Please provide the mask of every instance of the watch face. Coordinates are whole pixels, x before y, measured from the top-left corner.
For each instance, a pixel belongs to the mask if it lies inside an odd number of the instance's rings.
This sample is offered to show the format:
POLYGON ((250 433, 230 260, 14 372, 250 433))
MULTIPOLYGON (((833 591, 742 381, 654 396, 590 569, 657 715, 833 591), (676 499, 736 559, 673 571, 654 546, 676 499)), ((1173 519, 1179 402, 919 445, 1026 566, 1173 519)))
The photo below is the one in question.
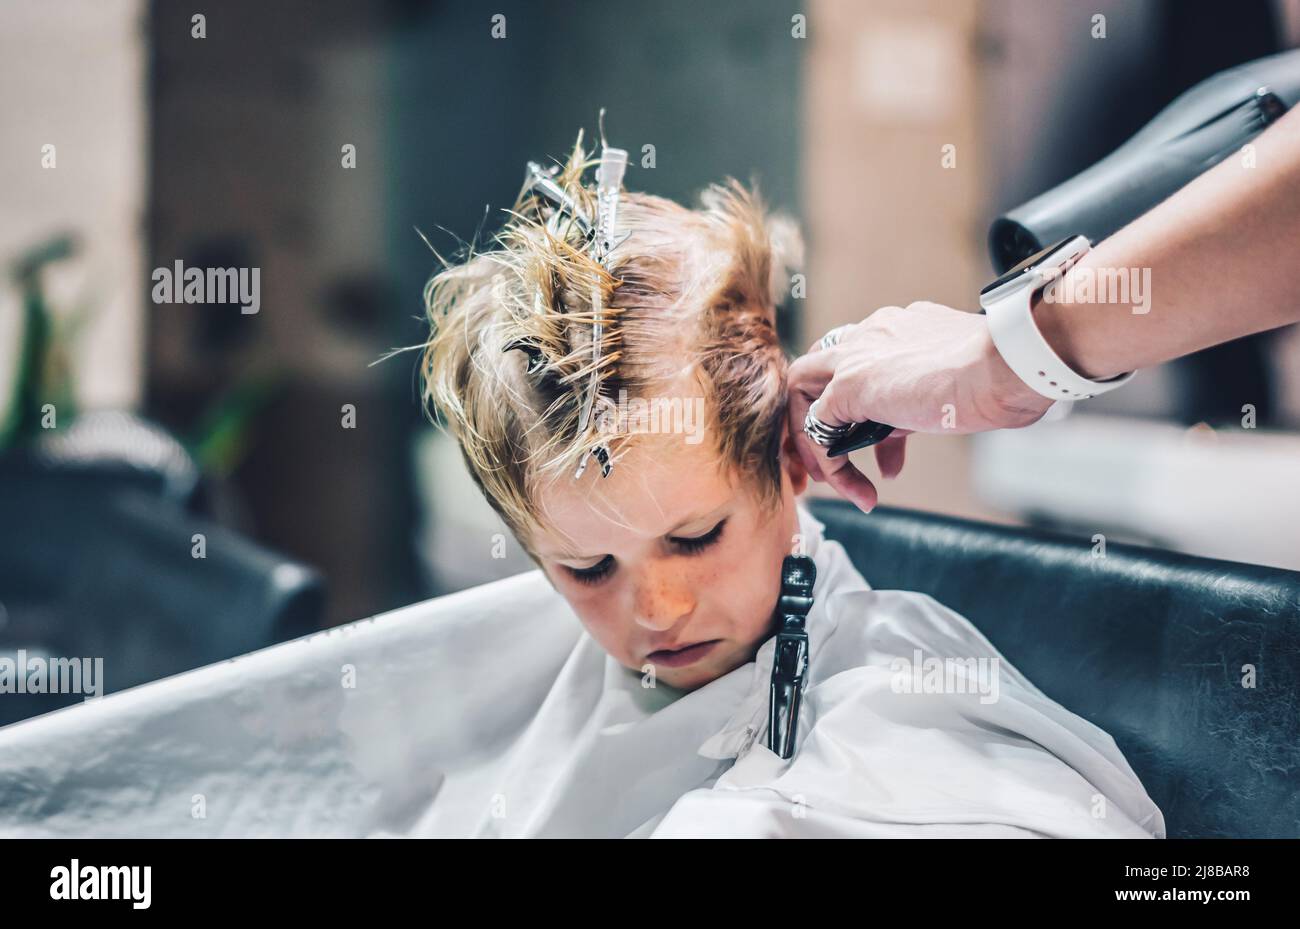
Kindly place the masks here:
POLYGON ((1060 259, 1060 253, 1075 250, 1074 245, 1081 236, 1069 236, 1028 257, 1007 271, 980 291, 980 296, 984 297, 1015 280, 1028 271, 1039 265, 1054 265, 1060 263, 1052 259, 1060 259))

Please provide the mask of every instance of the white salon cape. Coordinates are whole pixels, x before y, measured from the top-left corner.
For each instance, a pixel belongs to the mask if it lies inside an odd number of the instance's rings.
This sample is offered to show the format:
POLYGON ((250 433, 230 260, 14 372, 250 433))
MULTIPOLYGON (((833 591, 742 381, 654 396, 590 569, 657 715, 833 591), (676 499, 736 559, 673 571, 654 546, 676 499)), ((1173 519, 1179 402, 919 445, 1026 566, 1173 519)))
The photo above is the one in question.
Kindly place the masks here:
POLYGON ((181 836, 728 837, 1165 837, 1163 817, 1108 734, 1049 699, 1012 667, 968 621, 924 594, 870 589, 839 543, 823 538, 821 522, 798 504, 806 551, 816 562, 815 602, 807 618, 810 665, 793 758, 784 761, 765 747, 773 637, 760 647, 753 661, 691 692, 681 692, 619 665, 589 637, 565 601, 536 570, 0 729, 0 835, 181 836), (925 669, 943 666, 942 687, 925 669))

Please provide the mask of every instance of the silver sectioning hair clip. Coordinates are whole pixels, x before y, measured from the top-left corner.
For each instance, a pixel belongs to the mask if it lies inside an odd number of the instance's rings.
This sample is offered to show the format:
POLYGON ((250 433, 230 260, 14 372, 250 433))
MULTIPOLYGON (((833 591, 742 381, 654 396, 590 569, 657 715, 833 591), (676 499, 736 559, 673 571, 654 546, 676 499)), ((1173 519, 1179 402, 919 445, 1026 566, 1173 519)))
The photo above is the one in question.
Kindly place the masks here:
POLYGON ((597 186, 597 218, 591 257, 604 265, 614 248, 629 236, 630 232, 617 237, 616 230, 617 214, 622 184, 628 161, 628 151, 603 146, 601 160, 596 172, 597 186))
MULTIPOLYGON (((627 151, 603 145, 601 160, 597 170, 597 217, 591 249, 591 257, 605 268, 614 248, 628 237, 629 233, 617 237, 616 223, 622 183, 628 160, 627 151)), ((598 291, 593 294, 594 321, 592 334, 593 372, 580 415, 578 428, 580 433, 588 428, 596 396, 598 381, 595 371, 602 355, 604 326, 602 318, 603 308, 598 291)), ((608 476, 611 466, 608 448, 602 443, 593 447, 589 454, 594 454, 602 464, 602 476, 608 476)), ((574 476, 575 481, 584 473, 588 458, 585 454, 574 476)))
POLYGON ((547 223, 547 230, 558 237, 560 233, 559 225, 567 217, 576 225, 585 239, 591 242, 595 231, 592 223, 584 212, 553 178, 558 167, 547 170, 535 162, 529 161, 527 165, 524 191, 539 195, 553 206, 555 211, 547 223))
MULTIPOLYGON (((594 222, 569 194, 554 180, 558 166, 548 170, 531 161, 527 163, 524 192, 535 194, 550 203, 554 210, 546 225, 548 232, 560 238, 562 225, 566 220, 576 226, 587 244, 590 257, 607 269, 609 258, 615 248, 629 237, 630 232, 617 235, 617 216, 622 184, 628 161, 628 151, 609 147, 602 138, 602 155, 597 171, 597 215, 594 222)), ((600 295, 598 291, 593 294, 592 366, 593 371, 580 412, 578 429, 581 434, 588 428, 597 393, 597 369, 602 356, 604 328, 600 295)), ((598 443, 584 455, 574 475, 575 481, 584 473, 589 457, 594 455, 601 464, 603 476, 608 476, 612 468, 610 452, 605 443, 598 443)), ((528 372, 533 373, 541 363, 540 350, 534 348, 529 354, 528 372)), ((525 347, 518 342, 507 345, 504 351, 525 347)))

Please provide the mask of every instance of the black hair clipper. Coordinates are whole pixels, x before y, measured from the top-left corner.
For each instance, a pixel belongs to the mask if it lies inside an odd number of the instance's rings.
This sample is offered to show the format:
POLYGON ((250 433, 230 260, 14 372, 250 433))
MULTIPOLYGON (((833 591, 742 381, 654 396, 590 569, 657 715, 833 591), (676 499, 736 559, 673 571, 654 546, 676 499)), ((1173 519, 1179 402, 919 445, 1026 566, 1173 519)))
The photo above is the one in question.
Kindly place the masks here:
POLYGON ((827 457, 836 457, 866 447, 876 444, 889 436, 894 430, 893 426, 868 420, 863 422, 853 424, 844 434, 827 448, 827 457))
POLYGON ((798 716, 809 658, 809 642, 805 627, 806 616, 813 604, 812 594, 816 575, 816 567, 812 558, 801 555, 791 555, 784 558, 782 568, 782 588, 776 611, 781 624, 776 637, 771 678, 768 741, 768 748, 784 760, 793 756, 798 716))

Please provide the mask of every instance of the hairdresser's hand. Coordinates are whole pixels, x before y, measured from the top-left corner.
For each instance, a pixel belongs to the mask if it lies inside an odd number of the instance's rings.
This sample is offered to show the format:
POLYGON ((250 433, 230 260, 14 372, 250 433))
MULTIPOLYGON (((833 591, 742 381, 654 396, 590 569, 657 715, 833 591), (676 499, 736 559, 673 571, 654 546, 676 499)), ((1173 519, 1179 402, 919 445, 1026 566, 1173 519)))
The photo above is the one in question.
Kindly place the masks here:
POLYGON ((804 417, 811 403, 821 397, 816 414, 828 425, 873 420, 894 426, 896 431, 874 448, 882 476, 894 478, 903 468, 906 436, 912 432, 967 433, 1024 426, 1039 420, 1052 403, 1026 386, 1000 358, 989 335, 986 317, 925 301, 904 307, 886 306, 844 330, 837 345, 820 349, 816 343, 789 367, 788 426, 799 454, 812 479, 826 482, 866 512, 877 504, 877 488, 844 456, 831 458, 803 432, 804 417))

